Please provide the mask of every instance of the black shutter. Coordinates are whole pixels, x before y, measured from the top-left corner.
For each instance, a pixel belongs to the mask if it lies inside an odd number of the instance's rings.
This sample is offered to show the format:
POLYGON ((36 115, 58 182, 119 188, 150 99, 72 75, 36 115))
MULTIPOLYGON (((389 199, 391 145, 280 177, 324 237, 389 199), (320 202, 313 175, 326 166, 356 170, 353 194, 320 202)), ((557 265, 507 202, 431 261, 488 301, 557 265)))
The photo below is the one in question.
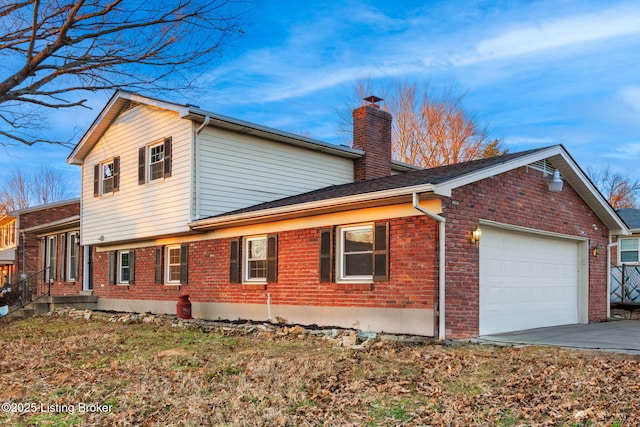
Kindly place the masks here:
POLYGON ((333 245, 332 238, 333 236, 332 229, 324 229, 320 231, 320 266, 319 270, 320 276, 320 282, 332 282, 332 257, 333 245))
POLYGON ((272 283, 277 283, 278 279, 278 264, 277 235, 267 235, 267 282, 272 283))
POLYGON ((188 284, 188 252, 189 244, 181 244, 180 251, 180 284, 188 284))
POLYGON ((163 247, 155 248, 155 284, 163 284, 163 247))
POLYGON ((117 272, 117 254, 115 251, 111 251, 108 253, 109 259, 109 284, 116 284, 117 272))
POLYGON ((141 147, 139 150, 138 172, 138 184, 140 185, 145 184, 146 180, 145 179, 145 161, 146 147, 141 147))
POLYGON ((388 262, 388 256, 389 226, 388 222, 376 223, 374 229, 374 240, 373 263, 374 268, 373 275, 374 281, 389 281, 388 262))
POLYGON ((114 192, 119 191, 120 171, 120 157, 115 157, 113 161, 113 165, 114 169, 113 174, 113 190, 114 192))
POLYGON ((94 197, 98 197, 100 194, 100 165, 98 164, 94 166, 94 197))
POLYGON ((135 250, 130 250, 129 253, 129 284, 134 284, 135 282, 135 250))
POLYGON ((241 253, 240 248, 240 239, 233 239, 230 243, 230 283, 240 283, 241 274, 240 264, 241 266, 240 257, 241 253))
POLYGON ((172 137, 168 137, 164 139, 164 177, 170 177, 172 168, 172 137))

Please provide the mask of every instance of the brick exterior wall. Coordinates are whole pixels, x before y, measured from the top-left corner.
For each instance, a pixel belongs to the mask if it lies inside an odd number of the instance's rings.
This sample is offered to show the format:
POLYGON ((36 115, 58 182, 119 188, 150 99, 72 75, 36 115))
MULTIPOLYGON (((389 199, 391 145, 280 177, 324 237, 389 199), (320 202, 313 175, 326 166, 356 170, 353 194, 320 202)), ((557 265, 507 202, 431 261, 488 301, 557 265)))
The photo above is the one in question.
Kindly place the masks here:
MULTIPOLYGON (((18 274, 25 274, 29 276, 41 270, 45 264, 42 255, 43 239, 38 237, 35 233, 22 233, 22 230, 75 216, 80 214, 80 201, 67 204, 56 205, 19 214, 19 224, 20 230, 17 251, 17 267, 18 274)), ((51 295, 77 295, 82 289, 83 265, 83 250, 80 246, 78 257, 79 269, 77 281, 67 282, 66 277, 62 277, 62 271, 61 263, 65 258, 61 235, 65 233, 50 233, 57 236, 57 279, 51 283, 51 295)), ((43 275, 38 274, 38 281, 42 287, 43 275)))
POLYGON ((392 115, 374 106, 366 105, 354 110, 352 114, 354 122, 353 129, 353 147, 365 151, 364 156, 354 161, 354 180, 358 181, 391 175, 391 135, 392 115))
MULTIPOLYGON (((558 193, 550 192, 541 172, 527 167, 522 167, 503 174, 479 181, 453 191, 451 198, 444 200, 444 215, 446 219, 446 320, 447 338, 459 338, 479 335, 479 251, 475 244, 470 242, 471 231, 478 225, 479 219, 483 219, 590 239, 589 247, 599 246, 606 249, 608 241, 608 229, 592 211, 575 191, 565 181, 563 190, 558 193)), ((589 256, 589 322, 606 321, 607 305, 607 269, 605 254, 597 258, 589 256)))
POLYGON ((269 293, 272 304, 359 307, 413 308, 433 308, 437 278, 437 265, 434 257, 437 241, 437 226, 434 221, 423 216, 390 219, 390 252, 389 259, 391 275, 389 282, 376 282, 372 285, 321 283, 319 279, 320 247, 320 229, 315 228, 278 232, 278 282, 266 285, 240 284, 230 283, 230 239, 198 241, 189 243, 189 283, 181 286, 162 285, 154 283, 155 247, 136 249, 135 262, 135 283, 129 286, 109 285, 109 253, 97 252, 94 259, 94 293, 100 297, 120 299, 176 300, 180 294, 189 294, 192 302, 248 303, 265 304, 269 293))

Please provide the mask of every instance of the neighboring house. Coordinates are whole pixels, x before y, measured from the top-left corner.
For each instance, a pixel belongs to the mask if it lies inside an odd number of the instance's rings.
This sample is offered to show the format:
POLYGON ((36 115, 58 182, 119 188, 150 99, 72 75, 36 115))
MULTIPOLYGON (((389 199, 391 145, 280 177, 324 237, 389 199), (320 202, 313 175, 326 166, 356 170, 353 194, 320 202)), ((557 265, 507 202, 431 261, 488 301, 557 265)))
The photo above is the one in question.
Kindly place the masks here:
POLYGON ((616 236, 615 241, 612 246, 613 250, 609 252, 610 256, 611 271, 610 284, 612 302, 630 304, 640 304, 640 210, 632 208, 624 208, 616 210, 618 214, 624 221, 631 232, 631 236, 616 236))
POLYGON ((23 209, 11 213, 17 220, 19 237, 15 255, 16 276, 12 283, 24 280, 40 294, 49 293, 54 296, 75 295, 87 289, 83 287, 83 275, 85 270, 83 249, 80 245, 79 235, 80 227, 80 201, 76 199, 23 209))
POLYGON ((17 240, 16 217, 12 215, 2 214, 0 217, 0 285, 4 285, 6 282, 11 283, 16 275, 16 256, 17 240))
POLYGON ((82 166, 81 242, 94 248, 93 281, 99 308, 124 311, 175 313, 178 296, 189 294, 194 317, 212 319, 284 319, 289 322, 454 338, 561 324, 605 321, 608 313, 607 267, 605 258, 591 256, 594 247, 606 247, 612 234, 629 234, 624 224, 561 145, 427 170, 417 170, 391 161, 391 116, 370 104, 354 110, 354 148, 339 147, 214 114, 195 108, 118 92, 71 153, 68 162, 82 166))

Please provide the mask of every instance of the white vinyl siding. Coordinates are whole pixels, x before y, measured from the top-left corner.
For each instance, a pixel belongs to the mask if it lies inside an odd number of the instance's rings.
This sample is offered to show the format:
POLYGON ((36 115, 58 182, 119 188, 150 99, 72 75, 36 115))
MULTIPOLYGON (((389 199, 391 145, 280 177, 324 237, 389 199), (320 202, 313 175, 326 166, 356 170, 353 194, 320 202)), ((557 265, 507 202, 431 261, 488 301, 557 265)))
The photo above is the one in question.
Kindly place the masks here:
POLYGON ((353 160, 281 143, 265 140, 250 136, 233 133, 208 126, 198 136, 196 159, 198 203, 195 216, 206 217, 332 185, 344 184, 353 181, 353 160))
POLYGON ((86 158, 83 167, 82 241, 83 245, 101 244, 189 231, 187 224, 190 218, 191 170, 191 153, 192 121, 180 119, 177 113, 144 105, 140 105, 122 113, 114 122, 86 158), (138 185, 138 160, 139 148, 162 139, 172 136, 172 176, 142 185, 138 185), (92 197, 94 165, 116 156, 120 156, 120 179, 118 192, 97 197, 92 197))

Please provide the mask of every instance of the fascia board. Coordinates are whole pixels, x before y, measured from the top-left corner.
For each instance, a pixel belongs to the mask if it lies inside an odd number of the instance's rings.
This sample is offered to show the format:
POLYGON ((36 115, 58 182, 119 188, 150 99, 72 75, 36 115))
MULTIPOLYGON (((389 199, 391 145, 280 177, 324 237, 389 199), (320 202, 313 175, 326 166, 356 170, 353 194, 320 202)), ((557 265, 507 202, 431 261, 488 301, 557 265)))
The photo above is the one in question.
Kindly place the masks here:
POLYGON ((258 218, 268 220, 281 215, 335 208, 337 206, 341 206, 408 195, 415 193, 423 193, 432 192, 432 187, 430 184, 422 185, 385 190, 371 193, 365 193, 356 195, 323 200, 254 211, 193 221, 188 224, 193 230, 221 227, 227 224, 239 225, 244 221, 250 221, 258 218))

